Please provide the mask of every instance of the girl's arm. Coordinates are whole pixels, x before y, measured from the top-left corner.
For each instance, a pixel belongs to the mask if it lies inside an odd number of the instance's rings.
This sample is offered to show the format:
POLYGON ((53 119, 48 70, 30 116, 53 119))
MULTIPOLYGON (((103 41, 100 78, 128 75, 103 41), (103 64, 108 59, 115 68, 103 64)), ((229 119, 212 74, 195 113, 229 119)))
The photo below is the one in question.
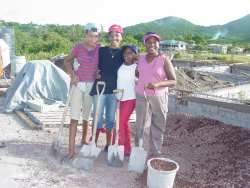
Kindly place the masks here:
POLYGON ((164 67, 165 72, 167 76, 168 80, 166 80, 158 82, 153 83, 149 83, 147 86, 148 89, 154 89, 162 87, 172 87, 176 85, 177 81, 175 71, 173 66, 170 60, 166 56, 165 60, 164 67))

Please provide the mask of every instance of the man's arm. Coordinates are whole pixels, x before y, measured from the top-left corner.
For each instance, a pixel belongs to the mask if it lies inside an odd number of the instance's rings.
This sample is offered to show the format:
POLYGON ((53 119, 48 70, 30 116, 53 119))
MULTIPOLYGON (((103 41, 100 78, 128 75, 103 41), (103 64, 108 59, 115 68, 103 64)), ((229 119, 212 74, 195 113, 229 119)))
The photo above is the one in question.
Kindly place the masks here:
POLYGON ((74 59, 75 58, 73 54, 71 52, 69 55, 65 57, 64 62, 67 74, 70 76, 71 82, 72 84, 76 84, 78 81, 78 79, 75 74, 73 70, 72 62, 74 59))

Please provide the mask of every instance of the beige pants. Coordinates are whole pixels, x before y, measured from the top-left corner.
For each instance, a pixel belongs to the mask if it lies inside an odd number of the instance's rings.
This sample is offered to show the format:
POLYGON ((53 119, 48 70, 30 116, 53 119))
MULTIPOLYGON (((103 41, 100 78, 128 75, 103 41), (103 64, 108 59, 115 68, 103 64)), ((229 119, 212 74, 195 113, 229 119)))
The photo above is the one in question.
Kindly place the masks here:
POLYGON ((83 120, 89 120, 90 112, 91 114, 92 104, 92 98, 89 94, 92 88, 93 84, 93 82, 79 82, 76 87, 75 87, 70 100, 71 112, 71 119, 78 120, 79 122, 81 114, 82 113, 83 120))
POLYGON ((136 128, 137 132, 136 137, 136 145, 138 145, 138 138, 142 137, 143 135, 143 144, 144 148, 147 150, 149 155, 160 154, 163 142, 166 125, 166 120, 168 108, 167 105, 168 105, 168 101, 167 94, 160 96, 149 96, 147 97, 148 101, 148 107, 147 105, 147 101, 144 96, 138 95, 137 93, 136 98, 136 128))

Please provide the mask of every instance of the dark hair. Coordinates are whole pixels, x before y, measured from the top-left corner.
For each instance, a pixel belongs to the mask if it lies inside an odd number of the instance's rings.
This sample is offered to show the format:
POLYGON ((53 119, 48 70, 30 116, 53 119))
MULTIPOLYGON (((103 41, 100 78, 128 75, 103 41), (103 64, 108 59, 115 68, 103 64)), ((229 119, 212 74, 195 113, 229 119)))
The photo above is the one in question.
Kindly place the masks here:
POLYGON ((139 50, 137 46, 132 44, 129 44, 125 45, 121 47, 122 53, 123 56, 124 51, 128 48, 132 50, 135 54, 138 54, 139 52, 139 50))

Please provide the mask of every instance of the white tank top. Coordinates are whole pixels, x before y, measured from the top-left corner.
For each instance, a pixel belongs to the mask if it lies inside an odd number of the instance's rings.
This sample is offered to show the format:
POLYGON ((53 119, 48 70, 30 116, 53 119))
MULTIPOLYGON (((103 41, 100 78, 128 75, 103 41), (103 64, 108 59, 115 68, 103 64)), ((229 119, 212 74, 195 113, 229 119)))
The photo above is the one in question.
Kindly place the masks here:
POLYGON ((123 96, 121 100, 122 101, 135 99, 135 82, 136 78, 135 76, 136 64, 128 65, 122 64, 118 70, 117 85, 117 89, 123 89, 124 91, 123 96))

